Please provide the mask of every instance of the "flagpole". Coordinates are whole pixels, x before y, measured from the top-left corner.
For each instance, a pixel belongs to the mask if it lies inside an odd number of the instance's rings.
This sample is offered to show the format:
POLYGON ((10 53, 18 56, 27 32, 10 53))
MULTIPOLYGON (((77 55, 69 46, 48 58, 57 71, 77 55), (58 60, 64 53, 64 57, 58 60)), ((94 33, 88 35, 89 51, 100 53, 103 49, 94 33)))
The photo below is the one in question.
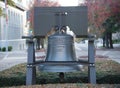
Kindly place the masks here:
POLYGON ((7 7, 7 0, 4 0, 5 4, 5 40, 6 44, 5 42, 6 51, 8 51, 8 21, 7 14, 8 16, 7 7))

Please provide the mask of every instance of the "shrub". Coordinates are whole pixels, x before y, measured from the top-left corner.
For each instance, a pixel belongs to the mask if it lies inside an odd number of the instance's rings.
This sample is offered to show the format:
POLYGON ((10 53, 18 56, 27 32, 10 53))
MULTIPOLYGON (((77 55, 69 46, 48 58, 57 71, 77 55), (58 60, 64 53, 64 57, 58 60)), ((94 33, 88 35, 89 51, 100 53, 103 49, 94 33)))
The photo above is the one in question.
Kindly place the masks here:
POLYGON ((120 43, 120 40, 116 39, 111 41, 113 41, 113 44, 117 44, 120 43))
POLYGON ((4 53, 6 51, 6 47, 3 47, 2 50, 4 53))
POLYGON ((12 46, 8 46, 8 51, 12 51, 12 46))
POLYGON ((0 50, 1 52, 1 48, 0 46, 0 50))

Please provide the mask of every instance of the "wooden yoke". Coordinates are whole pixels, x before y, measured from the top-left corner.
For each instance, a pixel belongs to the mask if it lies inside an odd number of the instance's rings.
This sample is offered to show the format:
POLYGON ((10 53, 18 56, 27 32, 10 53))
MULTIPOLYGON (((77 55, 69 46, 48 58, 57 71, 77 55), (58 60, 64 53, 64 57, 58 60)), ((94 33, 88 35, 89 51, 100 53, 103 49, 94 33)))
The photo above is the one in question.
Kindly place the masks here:
POLYGON ((34 10, 34 34, 35 36, 39 36, 42 37, 47 35, 47 33, 51 30, 49 29, 56 27, 54 26, 58 26, 60 30, 63 26, 69 26, 69 27, 76 35, 76 37, 87 37, 88 33, 87 34, 88 24, 87 8, 86 6, 78 6, 76 7, 35 7, 34 10))

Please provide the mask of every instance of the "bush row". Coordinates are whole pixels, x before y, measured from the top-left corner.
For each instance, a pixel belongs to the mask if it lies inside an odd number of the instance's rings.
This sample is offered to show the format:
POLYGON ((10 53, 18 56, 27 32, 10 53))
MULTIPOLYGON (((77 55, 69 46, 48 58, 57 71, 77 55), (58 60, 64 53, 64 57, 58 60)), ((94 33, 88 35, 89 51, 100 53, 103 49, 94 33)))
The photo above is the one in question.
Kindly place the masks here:
POLYGON ((12 51, 12 46, 8 46, 7 50, 6 47, 0 47, 0 51, 3 51, 4 52, 8 50, 8 51, 12 51))
POLYGON ((116 39, 117 40, 112 40, 113 42, 113 44, 117 44, 120 43, 120 40, 116 39))
MULTIPOLYGON (((36 78, 36 84, 40 85, 41 84, 51 84, 66 83, 88 83, 88 77, 84 76, 80 76, 76 77, 72 76, 73 77, 67 77, 63 80, 61 80, 61 79, 57 77, 58 78, 54 78, 54 76, 51 77, 53 78, 48 77, 50 78, 38 76, 36 78)), ((19 86, 27 84, 26 83, 26 77, 24 76, 21 76, 17 77, 0 77, 0 87, 5 87, 10 86, 8 87, 13 86, 19 86)), ((97 77, 97 84, 120 84, 120 80, 118 79, 120 79, 120 75, 107 75, 103 77, 97 77)))

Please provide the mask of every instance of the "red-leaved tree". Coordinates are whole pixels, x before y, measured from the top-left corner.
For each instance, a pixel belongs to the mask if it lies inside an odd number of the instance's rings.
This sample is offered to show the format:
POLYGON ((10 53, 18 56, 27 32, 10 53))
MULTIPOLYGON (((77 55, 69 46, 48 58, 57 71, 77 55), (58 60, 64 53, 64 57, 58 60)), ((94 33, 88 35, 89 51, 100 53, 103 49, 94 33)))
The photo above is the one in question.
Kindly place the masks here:
MULTIPOLYGON (((107 28, 103 26, 103 23, 107 22, 105 21, 112 17, 118 17, 119 20, 120 17, 116 14, 120 14, 120 9, 119 11, 120 5, 120 0, 85 0, 85 4, 88 8, 88 12, 89 26, 90 27, 93 29, 95 29, 95 33, 96 35, 101 34, 102 34, 104 31, 105 35, 109 36, 106 38, 108 44, 109 43, 110 43, 110 48, 113 48, 112 41, 112 32, 114 29, 115 28, 111 29, 109 26, 109 29, 105 29, 107 28), (100 30, 103 29, 105 30, 100 30)), ((106 46, 109 47, 108 45, 106 46)), ((112 25, 111 23, 110 25, 112 25)))
POLYGON ((120 0, 85 0, 85 5, 87 5, 88 9, 88 14, 89 24, 93 24, 97 27, 101 26, 101 25, 105 20, 111 16, 115 15, 119 13, 120 13, 119 7, 120 9, 120 0))

